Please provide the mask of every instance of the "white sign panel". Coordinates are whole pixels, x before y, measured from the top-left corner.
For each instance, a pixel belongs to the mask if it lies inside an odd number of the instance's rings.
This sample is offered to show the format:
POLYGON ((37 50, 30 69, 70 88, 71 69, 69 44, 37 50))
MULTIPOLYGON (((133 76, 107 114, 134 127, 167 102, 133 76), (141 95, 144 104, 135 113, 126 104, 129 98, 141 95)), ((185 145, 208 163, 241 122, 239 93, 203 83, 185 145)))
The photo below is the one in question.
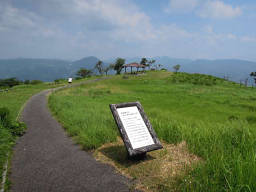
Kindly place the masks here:
POLYGON ((133 149, 137 149, 138 148, 143 147, 154 144, 154 142, 149 132, 147 127, 144 122, 138 109, 136 106, 131 107, 117 108, 117 112, 118 112, 120 118, 126 132, 131 143, 133 149))
POLYGON ((72 78, 68 78, 68 82, 71 83, 72 83, 72 78))

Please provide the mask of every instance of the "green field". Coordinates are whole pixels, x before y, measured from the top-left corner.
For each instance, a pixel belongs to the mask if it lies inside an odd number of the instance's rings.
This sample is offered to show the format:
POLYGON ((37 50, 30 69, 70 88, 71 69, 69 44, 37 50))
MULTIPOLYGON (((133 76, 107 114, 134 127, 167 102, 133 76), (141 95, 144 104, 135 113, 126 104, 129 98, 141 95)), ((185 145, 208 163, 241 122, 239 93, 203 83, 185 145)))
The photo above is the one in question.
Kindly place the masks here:
POLYGON ((256 129, 256 119, 255 115, 256 109, 256 89, 241 87, 237 84, 209 76, 182 74, 184 73, 173 74, 169 72, 149 72, 138 76, 115 76, 111 79, 58 91, 49 97, 49 106, 70 135, 87 150, 96 149, 106 143, 116 142, 119 134, 109 108, 109 104, 127 102, 140 101, 159 138, 166 143, 177 144, 185 141, 190 153, 196 155, 202 160, 187 171, 174 182, 169 180, 151 186, 151 190, 158 191, 256 191, 256 129))

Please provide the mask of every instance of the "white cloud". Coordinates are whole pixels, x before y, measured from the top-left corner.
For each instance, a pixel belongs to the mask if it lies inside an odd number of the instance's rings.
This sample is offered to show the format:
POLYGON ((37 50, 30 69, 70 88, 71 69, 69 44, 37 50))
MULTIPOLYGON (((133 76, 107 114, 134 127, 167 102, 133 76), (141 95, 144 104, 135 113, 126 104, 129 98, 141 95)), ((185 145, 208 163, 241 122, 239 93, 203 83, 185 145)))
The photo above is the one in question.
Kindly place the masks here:
POLYGON ((12 4, 6 3, 0 3, 0 34, 6 33, 9 34, 9 38, 12 38, 11 35, 15 35, 20 36, 18 35, 33 36, 39 36, 48 37, 52 36, 56 34, 55 31, 56 29, 56 32, 61 32, 55 28, 50 26, 43 18, 36 14, 32 12, 16 8, 11 5, 12 4))
POLYGON ((169 0, 169 4, 168 4, 167 8, 164 9, 165 12, 170 13, 186 13, 190 12, 194 10, 198 4, 198 0, 169 0))
POLYGON ((145 40, 149 39, 153 37, 152 32, 152 26, 149 17, 138 9, 135 5, 132 4, 127 1, 109 0, 110 1, 100 0, 87 1, 79 0, 74 0, 74 5, 75 10, 86 17, 88 14, 93 15, 103 22, 113 25, 112 30, 112 37, 117 38, 128 41, 135 40, 145 40))
MULTIPOLYGON (((146 56, 165 55, 179 57, 213 57, 219 54, 224 54, 228 52, 230 43, 238 42, 242 45, 246 45, 245 41, 254 40, 247 37, 241 38, 231 33, 223 34, 216 33, 210 24, 201 30, 192 32, 185 29, 174 23, 167 23, 155 26, 150 17, 129 0, 39 0, 35 1, 29 0, 22 0, 25 2, 31 2, 30 7, 18 7, 11 3, 0 6, 0 48, 0 57, 15 57, 19 56, 36 57, 72 58, 76 59, 85 56, 92 55, 100 57, 135 56, 145 55, 146 56)), ((203 9, 202 0, 183 0, 173 1, 171 7, 181 11, 197 11, 203 9)))
POLYGON ((230 5, 218 0, 213 0, 215 1, 208 1, 202 5, 198 12, 198 15, 203 18, 213 18, 217 19, 228 18, 233 18, 241 15, 242 13, 242 11, 240 7, 233 7, 230 5))
POLYGON ((240 38, 241 42, 248 43, 256 43, 256 37, 244 36, 243 36, 240 38))
POLYGON ((213 33, 213 27, 211 25, 207 25, 203 27, 203 32, 209 33, 213 33))
POLYGON ((183 14, 190 13, 192 12, 203 18, 226 19, 233 18, 241 15, 243 10, 239 7, 233 7, 232 5, 224 3, 223 1, 219 0, 169 0, 169 2, 167 6, 168 7, 163 10, 166 11, 164 12, 178 14, 176 13, 183 14))
POLYGON ((35 15, 32 14, 27 12, 23 12, 7 4, 0 4, 0 24, 0 28, 9 29, 16 28, 22 28, 26 27, 33 28, 35 25, 34 21, 35 15))
POLYGON ((139 25, 140 22, 147 23, 148 23, 149 18, 143 13, 138 10, 137 7, 132 4, 125 1, 109 0, 108 1, 102 0, 91 0, 87 1, 81 0, 73 0, 74 4, 74 8, 77 12, 81 14, 81 15, 94 14, 94 16, 100 17, 108 22, 121 26, 135 27, 139 25))
POLYGON ((234 40, 238 39, 237 38, 237 36, 231 33, 227 34, 227 39, 234 40))

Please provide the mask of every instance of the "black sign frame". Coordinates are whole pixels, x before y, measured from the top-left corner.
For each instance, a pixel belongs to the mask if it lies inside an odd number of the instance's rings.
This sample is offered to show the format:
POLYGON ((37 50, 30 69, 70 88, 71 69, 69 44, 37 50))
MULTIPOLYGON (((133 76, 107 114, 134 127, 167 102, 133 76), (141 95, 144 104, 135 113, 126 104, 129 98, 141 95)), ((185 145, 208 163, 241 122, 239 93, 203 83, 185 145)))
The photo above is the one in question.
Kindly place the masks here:
POLYGON ((163 148, 158 138, 144 111, 142 106, 139 101, 135 102, 132 102, 116 104, 110 104, 110 108, 113 116, 118 127, 119 131, 127 150, 129 156, 133 157, 131 156, 145 155, 146 153, 147 152, 160 149, 163 148), (137 107, 144 122, 154 142, 154 144, 138 148, 134 149, 132 147, 131 143, 127 134, 124 127, 122 122, 117 111, 118 108, 121 108, 132 107, 135 106, 137 107))

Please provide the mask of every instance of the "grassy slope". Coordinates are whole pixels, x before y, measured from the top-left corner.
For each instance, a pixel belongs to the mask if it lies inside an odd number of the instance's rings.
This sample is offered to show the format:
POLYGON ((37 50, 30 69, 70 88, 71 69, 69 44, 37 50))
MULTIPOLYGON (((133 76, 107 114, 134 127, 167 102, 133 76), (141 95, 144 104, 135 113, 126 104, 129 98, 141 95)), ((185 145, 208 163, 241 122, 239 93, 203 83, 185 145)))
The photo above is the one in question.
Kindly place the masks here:
POLYGON ((62 123, 70 135, 86 149, 93 149, 98 147, 105 143, 115 141, 118 135, 117 129, 108 106, 111 103, 116 103, 138 101, 142 103, 143 107, 159 137, 161 139, 169 143, 177 143, 185 140, 191 152, 203 158, 204 162, 198 166, 180 181, 179 187, 183 190, 192 191, 256 191, 256 170, 255 153, 256 141, 255 101, 256 99, 255 90, 250 88, 240 88, 239 85, 228 82, 218 82, 215 86, 195 85, 188 83, 173 83, 170 79, 171 74, 168 72, 151 72, 144 76, 130 77, 127 80, 117 76, 112 79, 68 89, 60 91, 50 96, 49 103, 52 110, 62 123))

